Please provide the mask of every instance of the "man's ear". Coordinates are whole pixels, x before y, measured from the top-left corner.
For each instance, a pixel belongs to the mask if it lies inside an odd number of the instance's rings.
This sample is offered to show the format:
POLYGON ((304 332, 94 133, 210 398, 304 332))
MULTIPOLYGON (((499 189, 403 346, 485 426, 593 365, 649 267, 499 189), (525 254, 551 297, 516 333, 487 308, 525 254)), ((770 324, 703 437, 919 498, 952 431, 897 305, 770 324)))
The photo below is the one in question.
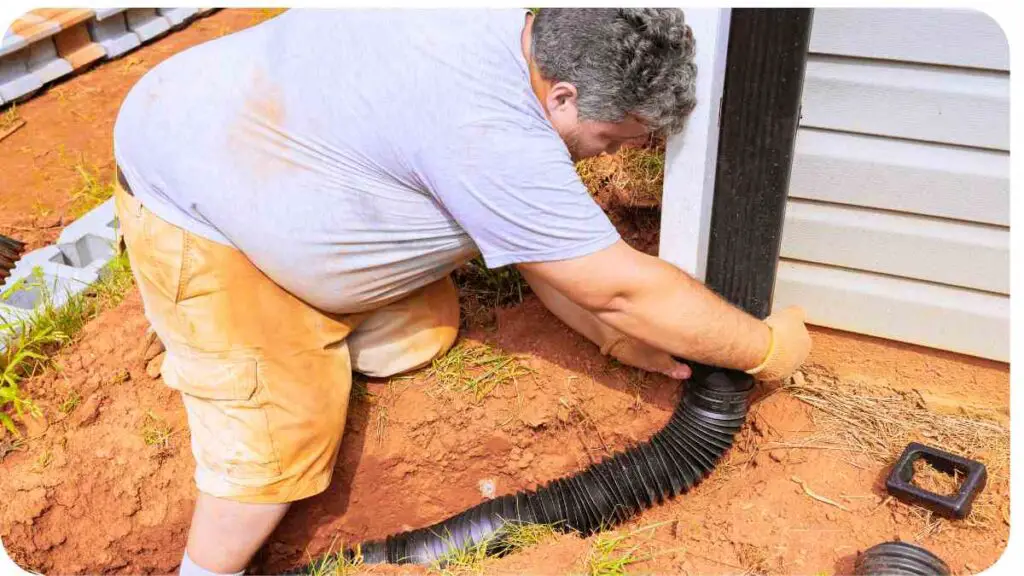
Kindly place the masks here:
POLYGON ((577 104, 577 89, 573 84, 566 82, 559 82, 552 85, 547 95, 546 102, 549 112, 565 112, 568 106, 575 110, 577 104))

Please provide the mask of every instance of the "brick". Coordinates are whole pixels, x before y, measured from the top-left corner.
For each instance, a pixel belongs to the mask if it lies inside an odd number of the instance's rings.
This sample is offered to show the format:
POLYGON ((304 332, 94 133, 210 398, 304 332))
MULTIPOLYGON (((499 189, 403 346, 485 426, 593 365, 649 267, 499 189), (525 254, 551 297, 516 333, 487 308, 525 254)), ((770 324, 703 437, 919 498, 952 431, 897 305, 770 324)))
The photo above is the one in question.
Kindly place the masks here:
POLYGON ((73 69, 77 70, 106 56, 106 51, 101 45, 93 41, 89 34, 86 22, 82 22, 67 29, 63 30, 54 37, 54 41, 57 51, 57 55, 69 63, 73 69))
POLYGON ((125 15, 119 8, 115 13, 108 15, 100 20, 98 10, 96 20, 89 21, 87 25, 89 33, 93 40, 102 46, 108 59, 116 58, 140 46, 141 42, 136 34, 128 30, 125 15))
POLYGON ((171 27, 170 22, 165 18, 161 16, 152 8, 132 8, 125 11, 126 20, 129 30, 137 34, 142 42, 146 42, 167 33, 171 27))

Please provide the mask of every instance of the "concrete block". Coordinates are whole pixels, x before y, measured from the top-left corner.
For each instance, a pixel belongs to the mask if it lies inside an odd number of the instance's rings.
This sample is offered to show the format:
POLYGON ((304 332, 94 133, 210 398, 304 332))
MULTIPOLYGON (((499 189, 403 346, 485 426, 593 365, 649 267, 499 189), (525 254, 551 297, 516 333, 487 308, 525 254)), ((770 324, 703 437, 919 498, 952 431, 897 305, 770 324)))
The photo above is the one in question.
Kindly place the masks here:
POLYGON ((40 89, 43 85, 41 79, 31 72, 28 65, 29 55, 28 50, 24 49, 0 57, 0 97, 6 102, 15 101, 40 89))
POLYGON ((141 42, 138 36, 127 29, 127 24, 123 10, 118 9, 117 12, 100 19, 97 12, 97 19, 87 22, 88 30, 92 39, 103 47, 107 59, 116 58, 140 46, 141 42))
POLYGON ((157 12, 171 23, 172 27, 178 27, 186 23, 199 13, 197 8, 157 8, 157 12))
POLYGON ((58 252, 51 257, 48 261, 70 269, 62 271, 58 269, 54 271, 58 276, 95 280, 91 277, 93 273, 98 275, 99 271, 109 263, 115 253, 113 242, 93 234, 86 234, 73 242, 61 243, 56 246, 58 252))
POLYGON ((113 243, 117 241, 116 230, 116 216, 114 200, 110 199, 94 208, 65 227, 58 238, 58 244, 72 243, 87 235, 94 235, 113 243))
POLYGON ((28 47, 28 67, 31 73, 38 77, 44 85, 72 72, 73 68, 70 63, 63 59, 58 55, 53 36, 36 41, 28 47))
POLYGON ((123 20, 123 14, 126 9, 124 8, 98 8, 94 10, 95 14, 95 21, 104 21, 109 19, 113 16, 120 16, 123 20))
POLYGON ((1 304, 31 313, 40 306, 47 304, 55 308, 59 308, 65 305, 70 298, 84 291, 90 284, 71 278, 63 278, 41 269, 41 274, 24 277, 20 288, 13 290, 6 291, 1 295, 7 297, 0 300, 1 304))
POLYGON ((171 26, 170 22, 165 18, 159 15, 155 8, 132 8, 126 10, 125 15, 128 28, 138 36, 142 42, 146 42, 165 34, 170 30, 171 26))
POLYGON ((55 36, 53 41, 56 47, 58 55, 70 64, 73 69, 77 70, 105 57, 106 53, 105 49, 91 38, 88 31, 88 22, 84 21, 61 31, 55 36))

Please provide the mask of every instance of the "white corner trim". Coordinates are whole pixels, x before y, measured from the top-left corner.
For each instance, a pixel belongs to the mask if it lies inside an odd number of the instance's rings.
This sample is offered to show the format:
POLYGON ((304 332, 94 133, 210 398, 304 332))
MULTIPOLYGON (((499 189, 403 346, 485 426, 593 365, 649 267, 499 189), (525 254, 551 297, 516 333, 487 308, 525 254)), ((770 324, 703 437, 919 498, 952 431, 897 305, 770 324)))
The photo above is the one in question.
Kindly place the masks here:
POLYGON ((667 140, 660 235, 659 256, 684 270, 702 282, 705 277, 719 134, 719 121, 729 35, 730 9, 692 9, 686 11, 686 19, 693 31, 696 42, 695 62, 698 70, 696 86, 697 104, 682 133, 671 137, 667 140))

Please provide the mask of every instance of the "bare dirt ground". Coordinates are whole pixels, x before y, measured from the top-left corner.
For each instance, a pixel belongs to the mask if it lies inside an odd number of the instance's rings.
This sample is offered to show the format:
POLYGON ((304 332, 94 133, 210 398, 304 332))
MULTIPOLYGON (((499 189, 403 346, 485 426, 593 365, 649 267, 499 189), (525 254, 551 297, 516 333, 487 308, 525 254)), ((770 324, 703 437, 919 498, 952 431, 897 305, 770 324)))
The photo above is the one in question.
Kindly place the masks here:
MULTIPOLYGON (((1008 444, 1009 385, 1008 366, 816 328, 814 353, 800 382, 762 387, 747 426, 721 466, 691 493, 646 512, 617 533, 640 531, 614 547, 600 537, 556 536, 506 558, 487 560, 475 569, 492 574, 601 573, 601 562, 625 558, 631 571, 682 574, 849 574, 857 551, 894 537, 921 544, 942 556, 958 574, 977 573, 998 560, 1009 534, 1008 444), (883 482, 891 461, 871 453, 916 438, 962 444, 972 439, 943 436, 953 425, 992 431, 971 450, 989 466, 990 480, 971 519, 945 521, 886 498, 883 482), (837 427, 828 412, 799 398, 813 389, 849 391, 843 398, 881 398, 916 415, 905 423, 877 423, 880 428, 837 427)), ((551 316, 529 295, 521 305, 499 310, 489 325, 468 326, 462 337, 466 345, 486 344, 519 358, 529 372, 503 383, 483 398, 443 390, 429 370, 389 382, 372 381, 355 396, 331 489, 295 506, 254 563, 258 574, 281 571, 344 542, 358 541, 436 522, 482 500, 481 481, 492 481, 497 494, 512 492, 572 472, 652 434, 668 419, 681 385, 614 364, 551 316)), ((23 445, 0 444, 0 539, 20 565, 47 573, 169 573, 179 565, 195 494, 186 418, 177 395, 147 375, 139 347, 147 324, 137 292, 97 318, 55 358, 55 368, 23 383, 46 417, 27 428, 23 445)), ((259 10, 224 10, 117 62, 107 63, 18 107, 28 125, 0 143, 0 231, 41 245, 56 239, 80 181, 73 158, 83 158, 108 180, 111 170, 110 132, 120 100, 144 70, 185 47, 256 22, 259 10)), ((643 250, 657 250, 657 213, 619 206, 597 192, 628 240, 643 250)), ((425 568, 371 568, 372 573, 423 573, 425 568)), ((868 410, 840 414, 861 422, 868 410)))

